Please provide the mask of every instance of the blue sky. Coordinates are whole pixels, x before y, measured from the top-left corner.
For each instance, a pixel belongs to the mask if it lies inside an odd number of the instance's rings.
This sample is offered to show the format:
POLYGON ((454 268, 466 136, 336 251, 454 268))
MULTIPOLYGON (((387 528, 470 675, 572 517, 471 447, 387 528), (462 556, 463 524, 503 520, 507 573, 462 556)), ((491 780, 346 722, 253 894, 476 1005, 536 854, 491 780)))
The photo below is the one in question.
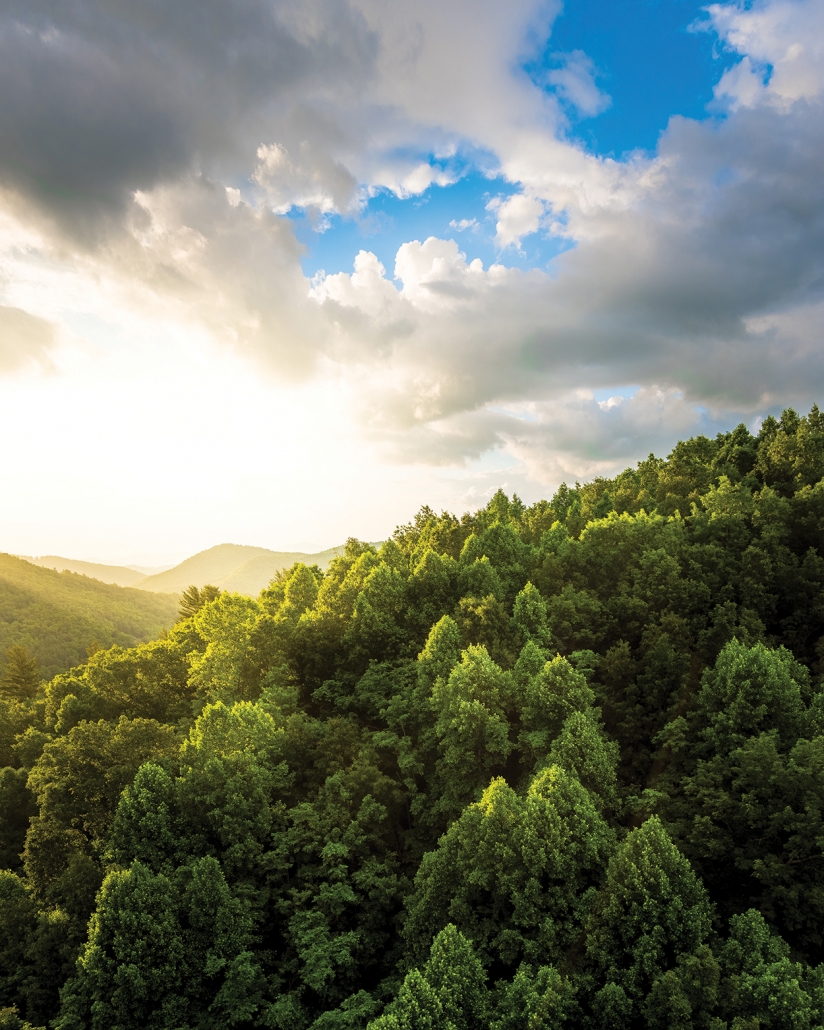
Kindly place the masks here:
POLYGON ((706 108, 713 96, 713 87, 734 58, 721 47, 714 33, 694 30, 696 25, 706 23, 705 4, 689 0, 569 0, 554 26, 544 59, 547 66, 552 66, 552 53, 581 49, 591 58, 600 74, 596 83, 613 99, 610 108, 595 117, 574 123, 571 132, 597 154, 618 157, 635 148, 653 150, 671 115, 700 119, 706 116, 706 108))
MULTIPOLYGON (((597 87, 611 98, 607 109, 593 116, 581 116, 572 105, 563 105, 569 122, 568 136, 592 153, 620 159, 635 149, 652 151, 672 115, 704 120, 720 75, 735 61, 712 32, 697 28, 707 22, 703 4, 692 0, 567 0, 541 57, 523 68, 539 84, 560 62, 558 55, 582 50, 594 63, 597 87)), ((322 270, 328 274, 351 271, 354 257, 361 248, 374 252, 392 277, 395 254, 402 243, 431 236, 456 239, 469 261, 479 257, 486 267, 497 261, 511 267, 544 268, 572 243, 539 232, 521 239, 520 248, 495 248, 495 214, 486 207, 492 198, 513 195, 519 187, 500 178, 490 178, 468 165, 464 175, 450 186, 431 185, 423 194, 402 199, 387 189, 378 190, 358 217, 334 215, 322 221, 323 231, 317 231, 318 221, 296 208, 288 214, 305 249, 301 265, 309 279, 322 270)))
POLYGON ((357 218, 334 215, 327 219, 328 228, 318 232, 314 221, 298 208, 290 213, 298 238, 306 249, 302 262, 304 273, 311 279, 320 269, 329 274, 351 270, 355 255, 362 249, 374 252, 392 277, 396 252, 402 243, 415 239, 423 241, 430 236, 456 239, 470 261, 478 257, 488 266, 503 257, 506 264, 522 267, 534 267, 547 262, 567 245, 562 241, 532 237, 524 242, 521 252, 511 250, 504 256, 494 247, 495 215, 486 207, 493 198, 510 196, 517 192, 517 187, 499 178, 489 179, 479 172, 469 171, 454 184, 446 187, 432 186, 420 195, 401 199, 388 189, 381 189, 369 200, 364 212, 357 218))

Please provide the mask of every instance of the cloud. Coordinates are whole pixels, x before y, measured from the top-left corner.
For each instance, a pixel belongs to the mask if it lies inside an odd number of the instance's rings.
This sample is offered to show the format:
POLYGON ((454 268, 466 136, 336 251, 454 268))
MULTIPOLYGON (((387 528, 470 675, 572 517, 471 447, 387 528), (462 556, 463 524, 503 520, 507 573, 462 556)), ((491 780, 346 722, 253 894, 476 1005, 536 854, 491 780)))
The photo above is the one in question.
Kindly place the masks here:
POLYGON ((773 102, 791 103, 798 100, 819 97, 824 89, 824 8, 819 0, 759 0, 751 5, 741 3, 713 4, 708 7, 709 26, 723 38, 729 48, 743 56, 737 73, 735 68, 722 79, 723 91, 729 93, 729 86, 739 78, 743 78, 748 99, 741 102, 750 103, 756 98, 747 75, 756 67, 770 74, 760 75, 762 90, 773 102))
POLYGON ((11 2, 0 16, 0 89, 5 99, 0 116, 0 175, 5 185, 32 199, 70 232, 94 240, 121 217, 135 189, 144 191, 194 173, 247 177, 258 146, 273 139, 291 148, 292 140, 314 146, 325 135, 322 112, 300 111, 301 93, 320 96, 335 90, 342 102, 370 75, 376 44, 362 17, 342 0, 267 3, 262 0, 238 0, 205 8, 188 0, 160 6, 145 0, 124 4, 93 0, 57 5, 36 0, 32 3, 11 2))
POLYGON ((608 94, 601 91, 595 83, 596 73, 594 62, 581 50, 575 50, 569 53, 556 53, 551 56, 559 63, 559 67, 550 70, 546 76, 546 80, 564 100, 575 108, 580 116, 593 117, 608 109, 612 102, 608 94))
MULTIPOLYGON (((7 299, 35 319, 11 350, 35 356, 50 353, 48 300, 21 285, 26 276, 71 276, 75 298, 104 289, 123 315, 143 309, 210 334, 277 376, 337 375, 352 393, 363 433, 402 461, 461 462, 502 446, 541 476, 594 474, 658 444, 667 435, 756 414, 788 400, 804 404, 824 389, 824 180, 824 70, 822 0, 778 0, 710 6, 706 24, 740 60, 715 86, 720 108, 703 122, 673 117, 653 155, 637 153, 622 161, 599 158, 565 137, 564 103, 591 117, 607 105, 589 57, 575 50, 548 74, 551 91, 538 87, 522 69, 548 42, 559 3, 478 1, 428 0, 409 6, 374 0, 234 0, 213 8, 81 0, 71 5, 15 4, 0 18, 0 174, 3 210, 30 234, 25 243, 4 241, 0 271, 14 287, 7 299), (352 271, 306 281, 300 269, 301 249, 283 212, 299 205, 320 219, 334 212, 355 216, 366 197, 385 187, 405 197, 457 179, 467 167, 503 176, 517 191, 490 200, 501 261, 486 268, 450 239, 405 241, 389 271, 366 249, 355 257, 352 271), (527 235, 562 235, 571 246, 547 267, 525 271, 504 266, 527 235), (632 381, 642 388, 628 401, 600 406, 590 391, 632 381)), ((451 220, 454 232, 475 231, 476 219, 451 220)))
POLYGON ((521 239, 538 231, 546 222, 551 209, 545 200, 532 191, 525 191, 506 198, 493 198, 486 207, 497 215, 496 230, 496 241, 502 249, 512 246, 519 248, 521 239))
POLYGON ((251 177, 252 181, 263 189, 267 203, 275 213, 284 214, 294 207, 310 208, 320 213, 347 212, 356 205, 358 185, 353 175, 340 163, 321 151, 317 151, 306 141, 301 141, 297 155, 294 159, 282 144, 261 145, 256 152, 259 162, 251 177))
POLYGON ((475 218, 465 219, 458 220, 452 219, 449 224, 451 228, 458 232, 469 230, 476 233, 480 225, 475 218))

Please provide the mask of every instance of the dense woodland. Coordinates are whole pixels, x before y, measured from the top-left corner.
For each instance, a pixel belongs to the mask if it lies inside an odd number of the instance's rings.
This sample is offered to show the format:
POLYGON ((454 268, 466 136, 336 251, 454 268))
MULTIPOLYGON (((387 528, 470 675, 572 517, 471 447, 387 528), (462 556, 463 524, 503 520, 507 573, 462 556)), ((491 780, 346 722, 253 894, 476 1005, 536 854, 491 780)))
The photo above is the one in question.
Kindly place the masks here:
POLYGON ((279 575, 257 599, 227 592, 189 591, 180 621, 163 638, 128 650, 115 646, 40 684, 20 648, 7 664, 0 727, 0 1028, 52 1025, 60 1030, 305 1030, 552 1030, 556 1028, 805 1029, 824 1026, 824 420, 815 407, 806 418, 788 410, 753 437, 746 428, 678 444, 667 460, 652 457, 614 478, 566 488, 530 507, 499 492, 483 510, 459 518, 425 509, 378 549, 352 539, 326 572, 300 564, 279 575))
POLYGON ((176 596, 114 586, 74 572, 58 572, 8 554, 0 553, 0 656, 11 646, 24 646, 35 656, 44 675, 49 678, 84 660, 89 650, 114 645, 129 647, 149 640, 174 624, 178 606, 176 596))

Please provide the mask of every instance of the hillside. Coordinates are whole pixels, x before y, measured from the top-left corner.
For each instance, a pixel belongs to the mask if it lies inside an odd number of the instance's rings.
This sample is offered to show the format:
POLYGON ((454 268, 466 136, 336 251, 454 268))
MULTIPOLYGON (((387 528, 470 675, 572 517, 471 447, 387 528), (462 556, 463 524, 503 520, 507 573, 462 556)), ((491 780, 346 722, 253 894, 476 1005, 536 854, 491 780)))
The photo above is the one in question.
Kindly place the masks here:
POLYGON ((202 586, 209 583, 224 589, 256 596, 271 580, 277 572, 290 567, 297 561, 310 565, 316 564, 325 570, 333 557, 342 552, 343 547, 333 548, 314 554, 299 552, 276 552, 265 548, 227 543, 215 546, 192 556, 173 568, 141 580, 139 584, 141 590, 166 592, 178 594, 191 585, 202 586))
POLYGON ((529 507, 499 491, 482 510, 459 517, 425 508, 379 548, 350 539, 325 573, 300 564, 256 599, 225 592, 180 622, 164 638, 126 651, 101 653, 32 693, 0 694, 0 699, 0 906, 0 1007, 14 1005, 34 1027, 89 1030, 232 1026, 240 1030, 417 1030, 452 1026, 464 1030, 820 1030, 824 1023, 824 419, 814 410, 765 420, 756 438, 747 429, 679 443, 666 460, 651 457, 613 478, 567 488, 529 507))
POLYGON ((172 626, 177 616, 178 600, 177 595, 153 594, 140 590, 108 584, 71 572, 62 572, 40 567, 10 554, 0 554, 0 654, 13 644, 21 644, 36 655, 44 675, 50 677, 83 661, 89 646, 96 642, 106 647, 115 644, 130 647, 157 636, 163 630, 172 626))
POLYGON ((99 580, 101 582, 126 587, 136 586, 150 574, 145 570, 124 566, 115 566, 86 561, 71 559, 53 555, 37 557, 19 556, 37 566, 55 570, 72 572, 99 580))

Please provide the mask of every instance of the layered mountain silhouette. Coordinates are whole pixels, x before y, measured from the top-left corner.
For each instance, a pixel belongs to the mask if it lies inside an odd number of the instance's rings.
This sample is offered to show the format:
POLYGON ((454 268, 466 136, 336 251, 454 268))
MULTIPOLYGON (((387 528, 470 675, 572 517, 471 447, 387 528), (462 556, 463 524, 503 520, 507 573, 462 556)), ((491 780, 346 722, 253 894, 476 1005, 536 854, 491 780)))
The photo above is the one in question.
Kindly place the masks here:
POLYGON ((191 585, 202 586, 208 583, 230 591, 256 596, 278 572, 300 562, 326 569, 333 558, 344 550, 342 546, 315 553, 274 551, 261 547, 224 543, 195 554, 175 566, 158 570, 149 570, 133 566, 117 566, 64 558, 59 556, 25 557, 26 561, 45 568, 76 573, 106 583, 158 593, 178 594, 191 585))

